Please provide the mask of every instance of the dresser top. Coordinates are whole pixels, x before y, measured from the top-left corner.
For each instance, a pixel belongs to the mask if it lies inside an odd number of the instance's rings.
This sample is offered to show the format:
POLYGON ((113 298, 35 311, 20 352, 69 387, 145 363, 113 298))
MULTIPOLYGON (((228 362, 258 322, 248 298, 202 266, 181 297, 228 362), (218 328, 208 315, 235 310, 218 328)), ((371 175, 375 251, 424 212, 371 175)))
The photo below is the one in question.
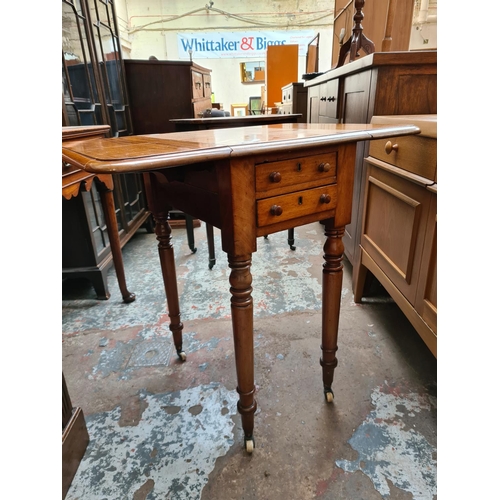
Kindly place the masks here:
POLYGON ((371 122, 373 124, 388 124, 392 125, 403 124, 413 124, 422 130, 420 135, 437 139, 437 114, 424 114, 422 115, 397 115, 373 116, 371 122))

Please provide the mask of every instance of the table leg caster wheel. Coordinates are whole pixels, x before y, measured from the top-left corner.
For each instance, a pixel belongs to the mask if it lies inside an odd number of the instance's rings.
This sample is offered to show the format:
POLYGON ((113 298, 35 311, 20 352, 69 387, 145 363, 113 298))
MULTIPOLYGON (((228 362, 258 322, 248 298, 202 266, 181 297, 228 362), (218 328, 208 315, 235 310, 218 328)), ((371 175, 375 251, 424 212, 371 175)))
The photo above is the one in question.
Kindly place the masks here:
POLYGON ((252 454, 255 445, 253 437, 249 439, 245 439, 245 449, 248 454, 252 454))
POLYGON ((332 391, 330 390, 325 390, 325 399, 327 403, 333 403, 334 399, 334 395, 332 391))
POLYGON ((184 362, 187 358, 186 353, 184 351, 180 350, 176 352, 178 353, 177 354, 179 359, 184 362))

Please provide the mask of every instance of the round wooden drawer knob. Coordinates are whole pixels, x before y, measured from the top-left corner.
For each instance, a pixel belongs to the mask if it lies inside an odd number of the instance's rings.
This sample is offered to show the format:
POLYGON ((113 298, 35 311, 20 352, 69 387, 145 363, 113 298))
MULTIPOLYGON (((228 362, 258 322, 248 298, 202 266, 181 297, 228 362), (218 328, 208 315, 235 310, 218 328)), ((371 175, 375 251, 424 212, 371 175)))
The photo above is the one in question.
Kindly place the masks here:
POLYGON ((318 169, 321 172, 327 172, 329 171, 331 167, 329 163, 328 162, 324 162, 324 163, 319 164, 318 169))
POLYGON ((277 183, 281 181, 281 176, 280 172, 272 172, 269 176, 270 181, 274 183, 277 183))
POLYGON ((387 141, 387 142, 385 145, 385 150, 386 154, 390 155, 392 151, 397 151, 399 147, 398 144, 392 144, 392 142, 391 141, 387 141))
POLYGON ((281 206, 277 205, 272 205, 270 211, 271 215, 275 216, 279 216, 281 215, 283 211, 281 206))
POLYGON ((330 203, 331 201, 331 196, 328 194, 322 194, 320 197, 320 202, 326 204, 330 203))

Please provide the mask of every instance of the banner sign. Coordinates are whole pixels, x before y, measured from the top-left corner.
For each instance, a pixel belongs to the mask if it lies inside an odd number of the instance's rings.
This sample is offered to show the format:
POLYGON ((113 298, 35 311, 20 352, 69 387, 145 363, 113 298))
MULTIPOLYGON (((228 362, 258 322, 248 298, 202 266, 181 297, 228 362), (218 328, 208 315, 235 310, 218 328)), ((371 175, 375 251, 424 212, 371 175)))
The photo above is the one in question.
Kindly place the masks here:
POLYGON ((305 31, 279 31, 265 32, 261 31, 253 32, 237 32, 181 33, 177 33, 179 59, 190 59, 190 50, 193 59, 224 58, 265 58, 267 45, 299 44, 299 56, 305 56, 307 52, 307 45, 314 37, 316 33, 312 30, 305 31))

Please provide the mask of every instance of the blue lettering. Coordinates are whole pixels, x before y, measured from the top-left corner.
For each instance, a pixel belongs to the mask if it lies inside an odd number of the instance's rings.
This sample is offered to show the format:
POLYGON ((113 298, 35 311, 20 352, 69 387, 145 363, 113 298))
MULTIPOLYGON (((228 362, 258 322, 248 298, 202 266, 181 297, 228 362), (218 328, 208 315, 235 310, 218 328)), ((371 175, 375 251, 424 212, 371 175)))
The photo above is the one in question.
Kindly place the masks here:
POLYGON ((190 41, 183 39, 181 39, 181 41, 183 48, 184 51, 192 50, 193 43, 193 39, 190 40, 190 41))

